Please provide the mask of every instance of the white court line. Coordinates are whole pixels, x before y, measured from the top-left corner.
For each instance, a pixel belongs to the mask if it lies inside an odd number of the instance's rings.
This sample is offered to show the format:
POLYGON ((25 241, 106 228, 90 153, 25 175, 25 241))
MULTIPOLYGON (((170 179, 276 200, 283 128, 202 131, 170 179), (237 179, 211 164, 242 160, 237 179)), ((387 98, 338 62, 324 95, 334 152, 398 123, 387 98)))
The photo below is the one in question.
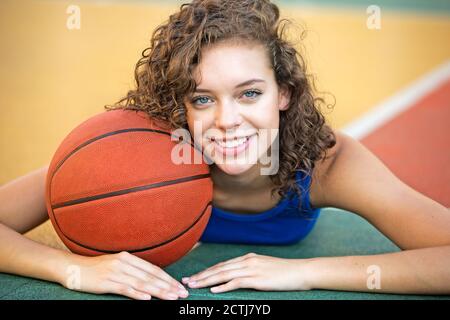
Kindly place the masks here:
POLYGON ((387 99, 376 105, 372 109, 362 116, 344 127, 341 131, 346 134, 356 139, 360 140, 376 129, 413 105, 419 100, 437 88, 441 84, 450 78, 450 59, 446 62, 420 78, 408 86, 387 99))

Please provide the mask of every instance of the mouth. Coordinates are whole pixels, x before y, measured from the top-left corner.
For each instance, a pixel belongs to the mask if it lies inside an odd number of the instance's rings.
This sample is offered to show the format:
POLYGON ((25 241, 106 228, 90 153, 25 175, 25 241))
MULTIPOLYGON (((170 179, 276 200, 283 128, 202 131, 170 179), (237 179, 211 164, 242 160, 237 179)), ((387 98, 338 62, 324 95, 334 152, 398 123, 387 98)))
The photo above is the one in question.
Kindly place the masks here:
POLYGON ((217 153, 224 155, 236 155, 241 153, 246 150, 249 146, 254 137, 256 137, 256 133, 251 135, 242 137, 236 137, 232 139, 217 139, 213 137, 209 138, 209 140, 214 146, 217 153))

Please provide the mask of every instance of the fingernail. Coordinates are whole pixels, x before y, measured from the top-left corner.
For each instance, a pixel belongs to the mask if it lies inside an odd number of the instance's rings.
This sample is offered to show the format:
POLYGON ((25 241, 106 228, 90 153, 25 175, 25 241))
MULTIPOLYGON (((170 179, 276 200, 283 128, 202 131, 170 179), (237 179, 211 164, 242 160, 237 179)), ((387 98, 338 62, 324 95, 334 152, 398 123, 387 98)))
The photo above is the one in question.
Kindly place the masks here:
POLYGON ((186 284, 189 280, 189 277, 183 277, 182 280, 182 282, 186 284))
POLYGON ((179 289, 178 294, 183 297, 187 297, 189 293, 188 292, 187 290, 180 290, 179 289))

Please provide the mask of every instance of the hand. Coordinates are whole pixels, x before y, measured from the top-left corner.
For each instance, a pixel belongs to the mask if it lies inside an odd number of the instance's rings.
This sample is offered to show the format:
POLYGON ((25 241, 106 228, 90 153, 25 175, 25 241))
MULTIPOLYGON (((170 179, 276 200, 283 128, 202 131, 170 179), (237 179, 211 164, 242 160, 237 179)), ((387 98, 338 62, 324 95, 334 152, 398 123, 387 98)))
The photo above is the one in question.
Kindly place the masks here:
POLYGON ((308 276, 308 272, 307 268, 308 260, 298 259, 286 259, 248 253, 249 254, 220 263, 190 277, 183 278, 182 282, 192 288, 201 288, 223 283, 222 285, 212 287, 211 291, 215 293, 231 291, 240 288, 251 288, 259 290, 270 291, 310 290, 310 288, 307 282, 308 276))
POLYGON ((173 278, 160 268, 146 261, 127 252, 122 252, 115 254, 90 257, 71 255, 69 270, 61 284, 69 289, 100 294, 109 293, 123 295, 134 299, 145 300, 149 300, 153 296, 161 299, 174 300, 180 297, 186 298, 188 293, 184 286, 173 278), (74 270, 78 271, 75 276, 79 275, 79 287, 73 286, 69 280, 70 271, 74 270))

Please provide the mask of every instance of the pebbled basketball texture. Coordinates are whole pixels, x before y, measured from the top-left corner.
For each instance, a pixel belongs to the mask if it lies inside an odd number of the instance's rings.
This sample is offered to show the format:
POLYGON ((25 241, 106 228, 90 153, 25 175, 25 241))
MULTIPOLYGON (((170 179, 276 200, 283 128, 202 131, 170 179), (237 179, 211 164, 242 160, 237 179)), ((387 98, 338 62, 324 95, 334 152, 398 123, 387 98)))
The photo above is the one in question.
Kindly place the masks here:
MULTIPOLYGON (((171 158, 173 147, 182 142, 171 140, 171 133, 166 123, 151 118, 143 112, 128 110, 113 110, 96 115, 77 126, 62 142, 55 153, 50 164, 46 180, 46 203, 49 216, 57 233, 66 246, 74 253, 90 256, 127 251, 154 264, 164 267, 183 257, 196 243, 205 229, 211 213, 212 201, 212 183, 208 166, 204 161, 200 164, 175 164, 171 158)), ((194 160, 194 153, 202 154, 192 144, 186 144, 194 160)))

